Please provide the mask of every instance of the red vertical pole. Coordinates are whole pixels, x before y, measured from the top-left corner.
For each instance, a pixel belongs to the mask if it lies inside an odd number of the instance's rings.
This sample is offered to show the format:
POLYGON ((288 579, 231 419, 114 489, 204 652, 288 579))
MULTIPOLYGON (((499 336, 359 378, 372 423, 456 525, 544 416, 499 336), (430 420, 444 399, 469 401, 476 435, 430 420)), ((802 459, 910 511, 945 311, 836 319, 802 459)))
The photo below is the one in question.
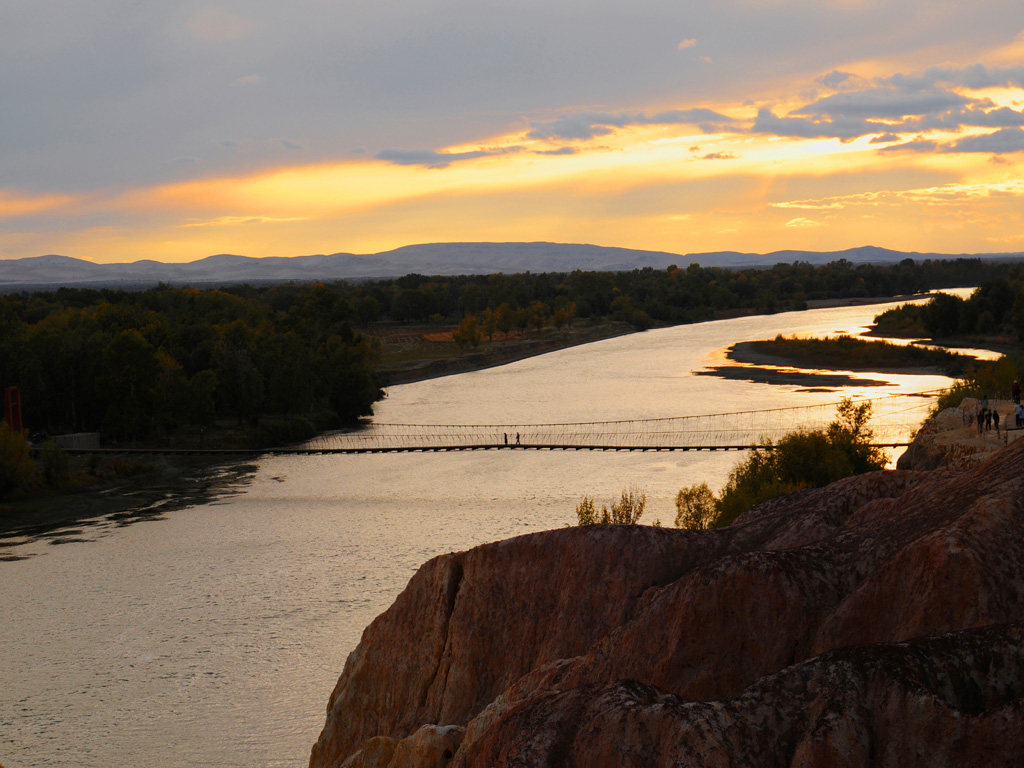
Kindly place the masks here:
POLYGON ((8 387, 5 392, 5 419, 11 431, 20 433, 23 429, 20 397, 20 393, 17 387, 8 387))

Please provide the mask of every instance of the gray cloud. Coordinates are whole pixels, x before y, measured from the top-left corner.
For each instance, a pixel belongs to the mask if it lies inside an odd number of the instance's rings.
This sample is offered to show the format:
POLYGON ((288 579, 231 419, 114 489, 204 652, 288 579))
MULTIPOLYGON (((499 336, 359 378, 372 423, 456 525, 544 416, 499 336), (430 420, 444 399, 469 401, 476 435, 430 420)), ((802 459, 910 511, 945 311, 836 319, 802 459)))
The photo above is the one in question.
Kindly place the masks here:
POLYGON ((985 135, 968 137, 943 147, 942 151, 948 153, 983 153, 1004 154, 1024 151, 1024 131, 1019 128, 1004 128, 993 133, 985 135))
POLYGON ((757 118, 752 129, 754 133, 796 138, 836 138, 846 141, 868 134, 878 132, 880 128, 871 126, 867 121, 856 119, 813 119, 805 117, 778 117, 768 109, 763 108, 758 110, 757 118))
POLYGON ((508 147, 510 148, 491 149, 457 153, 441 153, 431 150, 409 150, 387 149, 381 151, 376 154, 375 158, 397 165, 420 165, 434 169, 440 169, 448 167, 454 162, 486 157, 510 154, 522 151, 521 147, 508 147))
POLYGON ((582 112, 565 116, 550 122, 536 125, 529 134, 530 138, 545 139, 584 140, 610 134, 613 129, 639 125, 670 125, 685 124, 698 126, 703 132, 710 133, 727 128, 736 128, 734 120, 712 110, 704 108, 693 109, 664 111, 650 115, 639 113, 620 113, 582 112))
POLYGON ((880 78, 878 83, 906 89, 925 89, 941 84, 958 85, 974 89, 1015 86, 1024 88, 1024 66, 1004 68, 990 68, 980 64, 960 68, 932 67, 917 75, 896 74, 888 78, 880 78))
POLYGON ((304 148, 302 144, 293 140, 286 138, 280 138, 280 144, 285 148, 291 150, 300 150, 304 148))
POLYGON ((940 148, 938 142, 921 139, 915 139, 915 140, 896 145, 882 148, 878 151, 885 152, 913 151, 916 152, 934 152, 940 148))
POLYGON ((983 127, 1015 127, 1024 126, 1024 113, 1006 107, 984 111, 974 108, 965 111, 958 116, 959 125, 983 127))
POLYGON ((563 146, 553 150, 539 150, 535 151, 535 154, 542 155, 551 155, 555 156, 572 155, 577 154, 579 150, 576 148, 567 146, 563 146))
POLYGON ((940 113, 953 109, 966 107, 972 101, 956 93, 936 88, 915 90, 893 87, 873 87, 857 91, 838 93, 818 100, 794 111, 793 114, 832 119, 887 120, 902 119, 907 117, 940 113))
POLYGON ((953 142, 941 143, 924 139, 919 137, 915 140, 892 146, 882 148, 881 152, 909 151, 929 153, 938 152, 946 154, 965 153, 990 153, 994 155, 1014 153, 1024 151, 1024 129, 1014 127, 1003 128, 992 133, 978 136, 972 136, 953 142))
POLYGON ((817 82, 827 88, 834 90, 838 90, 862 84, 863 80, 858 76, 851 73, 837 70, 833 71, 817 79, 817 82))

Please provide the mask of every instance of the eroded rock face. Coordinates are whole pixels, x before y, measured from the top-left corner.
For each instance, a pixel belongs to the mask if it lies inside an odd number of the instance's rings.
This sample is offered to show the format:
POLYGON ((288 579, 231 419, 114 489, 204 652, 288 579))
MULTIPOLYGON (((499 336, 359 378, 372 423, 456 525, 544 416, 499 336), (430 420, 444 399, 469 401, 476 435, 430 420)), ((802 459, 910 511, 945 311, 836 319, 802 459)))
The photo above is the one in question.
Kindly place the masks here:
POLYGON ((367 628, 331 696, 325 728, 312 753, 311 766, 394 766, 469 766, 584 765, 1013 765, 1024 737, 1021 625, 1024 620, 1024 443, 1012 444, 985 464, 968 471, 889 471, 849 478, 824 489, 800 492, 759 505, 726 529, 701 533, 636 526, 593 526, 534 534, 434 559, 421 568, 394 605, 367 628))
POLYGON ((529 698, 511 709, 459 752, 454 765, 460 768, 515 766, 574 765, 592 768, 764 765, 815 766, 985 766, 1018 764, 1024 745, 1024 714, 1021 709, 1024 650, 1020 625, 1003 625, 892 645, 853 647, 832 651, 764 677, 735 697, 711 702, 692 702, 653 686, 627 680, 584 685, 529 698))

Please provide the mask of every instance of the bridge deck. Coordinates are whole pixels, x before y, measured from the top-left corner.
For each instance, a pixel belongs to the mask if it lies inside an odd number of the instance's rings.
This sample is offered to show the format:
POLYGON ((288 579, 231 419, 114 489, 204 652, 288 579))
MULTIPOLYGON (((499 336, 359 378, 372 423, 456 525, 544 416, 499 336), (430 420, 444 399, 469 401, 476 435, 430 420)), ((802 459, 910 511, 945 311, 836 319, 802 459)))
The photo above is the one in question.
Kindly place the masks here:
MULTIPOLYGON (((648 452, 741 451, 767 447, 762 445, 687 445, 643 446, 542 444, 522 444, 516 445, 494 444, 477 444, 473 445, 397 446, 329 448, 299 448, 231 449, 199 448, 189 449, 167 448, 118 448, 66 449, 67 454, 189 455, 234 456, 291 455, 373 454, 392 453, 432 453, 478 451, 588 451, 611 452, 648 452)), ((906 447, 909 443, 875 443, 871 447, 884 448, 906 447)))
MULTIPOLYGON (((837 419, 837 402, 761 410, 714 414, 588 422, 532 424, 420 424, 369 422, 357 429, 323 434, 299 445, 257 449, 149 448, 72 449, 73 453, 144 453, 189 455, 312 455, 388 453, 431 453, 494 450, 537 450, 629 452, 743 451, 765 446, 763 440, 775 441, 796 430, 826 429, 837 419)), ((905 447, 929 412, 936 395, 935 391, 872 398, 869 427, 873 444, 881 448, 905 447)))

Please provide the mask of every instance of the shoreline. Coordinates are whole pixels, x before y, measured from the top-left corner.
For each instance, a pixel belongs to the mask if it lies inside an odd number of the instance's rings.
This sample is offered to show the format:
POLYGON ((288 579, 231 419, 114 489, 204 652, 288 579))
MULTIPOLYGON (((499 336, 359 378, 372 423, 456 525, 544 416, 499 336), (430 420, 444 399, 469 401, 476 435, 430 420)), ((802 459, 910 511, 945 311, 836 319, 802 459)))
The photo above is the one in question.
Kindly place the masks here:
MULTIPOLYGON (((108 522, 123 525, 144 520, 158 519, 166 512, 195 504, 208 502, 232 490, 255 466, 251 460, 212 459, 201 456, 174 456, 159 454, 147 456, 142 469, 129 475, 95 483, 86 487, 47 488, 0 503, 0 562, 23 559, 9 550, 23 543, 51 537, 51 545, 73 541, 77 530, 64 530, 71 526, 92 526, 108 522)), ((75 475, 84 470, 77 466, 75 475)))

